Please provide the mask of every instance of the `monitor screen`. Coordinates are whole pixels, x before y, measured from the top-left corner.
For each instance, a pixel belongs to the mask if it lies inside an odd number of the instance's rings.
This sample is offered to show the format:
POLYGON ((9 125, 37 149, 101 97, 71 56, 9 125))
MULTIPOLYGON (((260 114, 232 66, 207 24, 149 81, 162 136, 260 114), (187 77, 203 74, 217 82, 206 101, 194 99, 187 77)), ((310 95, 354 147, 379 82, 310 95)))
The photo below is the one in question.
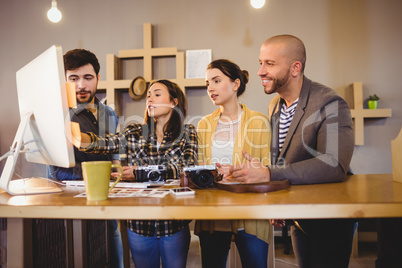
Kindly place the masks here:
MULTIPOLYGON (((18 158, 24 153, 27 160, 35 163, 65 167, 73 167, 75 164, 67 95, 62 50, 60 46, 52 46, 22 68, 16 72, 18 101, 21 120, 9 152, 6 154, 7 160, 0 178, 0 188, 11 194, 30 194, 55 193, 63 191, 53 183, 42 178, 30 178, 11 181, 18 158)), ((2 155, 1 159, 6 158, 2 155)))
POLYGON ((23 139, 24 143, 24 148, 29 150, 25 155, 27 160, 31 162, 64 167, 71 167, 75 165, 70 126, 69 110, 66 89, 64 67, 62 49, 60 46, 52 46, 22 68, 16 72, 18 98, 19 108, 21 119, 28 113, 33 113, 26 128, 23 139))

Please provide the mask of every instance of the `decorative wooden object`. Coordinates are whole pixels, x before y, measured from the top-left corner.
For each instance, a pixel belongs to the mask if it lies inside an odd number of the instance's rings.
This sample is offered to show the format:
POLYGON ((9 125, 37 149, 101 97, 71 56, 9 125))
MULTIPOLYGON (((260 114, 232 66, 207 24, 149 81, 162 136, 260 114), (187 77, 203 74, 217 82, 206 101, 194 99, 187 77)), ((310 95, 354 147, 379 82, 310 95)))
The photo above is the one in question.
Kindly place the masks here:
POLYGON ((395 139, 391 141, 392 159, 393 176, 393 180, 402 183, 402 127, 398 135, 395 139))
POLYGON ((354 82, 354 83, 341 88, 337 89, 338 94, 344 98, 348 104, 351 110, 351 114, 354 121, 355 145, 364 145, 364 118, 382 118, 391 117, 391 109, 363 109, 363 91, 362 82, 354 82))
MULTIPOLYGON (((138 49, 120 50, 117 57, 113 54, 107 54, 106 63, 106 81, 99 81, 98 90, 106 90, 107 104, 115 110, 117 115, 122 115, 119 93, 125 92, 129 89, 132 79, 122 79, 122 61, 126 59, 143 59, 143 77, 148 82, 153 81, 153 58, 162 57, 175 57, 176 61, 176 78, 170 80, 177 83, 183 90, 185 94, 186 89, 197 87, 205 87, 205 79, 185 79, 185 56, 184 52, 178 52, 177 47, 159 48, 154 48, 152 40, 153 30, 153 25, 147 22, 143 26, 143 49, 138 49)), ((338 93, 347 101, 351 109, 351 115, 354 120, 355 142, 356 145, 364 145, 364 118, 383 118, 391 116, 391 109, 363 109, 363 91, 361 82, 354 82, 354 83, 338 89, 338 93)), ((133 79, 138 75, 133 74, 133 79)))
MULTIPOLYGON (((153 58, 160 57, 175 57, 176 61, 176 78, 170 80, 178 84, 183 89, 185 94, 185 89, 193 87, 205 87, 205 79, 185 79, 185 59, 184 52, 179 52, 176 47, 164 48, 153 48, 152 36, 153 32, 153 26, 149 23, 145 23, 143 26, 143 49, 119 50, 118 57, 113 54, 107 54, 106 62, 107 66, 106 73, 106 81, 99 81, 98 88, 100 90, 106 90, 107 104, 115 110, 118 115, 122 115, 121 106, 118 102, 118 94, 122 91, 126 91, 129 87, 132 80, 122 80, 122 60, 127 59, 134 59, 143 58, 143 76, 147 82, 153 81, 153 58)), ((133 74, 133 80, 137 75, 133 74)))

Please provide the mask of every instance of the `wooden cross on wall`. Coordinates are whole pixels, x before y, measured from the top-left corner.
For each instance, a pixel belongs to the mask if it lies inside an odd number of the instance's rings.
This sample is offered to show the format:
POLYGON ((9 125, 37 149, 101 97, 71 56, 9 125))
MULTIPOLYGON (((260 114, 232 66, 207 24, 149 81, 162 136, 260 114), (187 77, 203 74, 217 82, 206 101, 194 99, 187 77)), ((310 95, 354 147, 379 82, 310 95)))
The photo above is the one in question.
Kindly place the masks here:
MULTIPOLYGON (((117 115, 122 115, 122 108, 120 94, 128 89, 132 81, 131 79, 122 79, 122 60, 129 59, 143 58, 143 67, 144 79, 148 82, 153 81, 153 58, 158 57, 175 57, 176 61, 176 78, 170 80, 177 83, 183 89, 185 94, 186 89, 194 87, 205 87, 205 79, 185 79, 185 61, 184 52, 179 52, 176 47, 164 48, 154 48, 152 40, 153 32, 153 25, 146 22, 143 26, 143 49, 120 50, 117 57, 113 54, 107 54, 106 62, 107 64, 105 81, 99 81, 98 90, 106 90, 107 104, 115 110, 117 115)), ((364 145, 364 118, 383 118, 391 116, 391 109, 363 109, 363 95, 362 82, 357 82, 338 89, 337 91, 347 102, 351 110, 351 114, 354 121, 355 145, 364 145)))
POLYGON ((364 145, 364 118, 382 118, 391 117, 391 109, 363 109, 363 91, 362 82, 354 82, 354 83, 341 88, 337 89, 338 94, 344 98, 348 104, 351 110, 351 114, 354 121, 355 145, 364 145))
POLYGON ((189 79, 185 78, 185 59, 184 52, 179 52, 176 47, 164 48, 154 48, 152 39, 153 31, 153 26, 149 23, 145 23, 143 26, 143 49, 120 50, 117 57, 113 54, 107 54, 106 63, 106 81, 99 81, 98 90, 106 90, 107 104, 115 110, 117 115, 122 115, 122 110, 119 95, 130 87, 132 80, 128 79, 122 79, 122 60, 126 59, 141 58, 143 59, 143 70, 144 78, 147 82, 151 82, 153 79, 153 58, 158 57, 175 57, 176 61, 176 79, 169 79, 169 80, 178 84, 183 89, 185 94, 186 89, 193 87, 205 87, 205 80, 201 78, 199 79, 189 79))

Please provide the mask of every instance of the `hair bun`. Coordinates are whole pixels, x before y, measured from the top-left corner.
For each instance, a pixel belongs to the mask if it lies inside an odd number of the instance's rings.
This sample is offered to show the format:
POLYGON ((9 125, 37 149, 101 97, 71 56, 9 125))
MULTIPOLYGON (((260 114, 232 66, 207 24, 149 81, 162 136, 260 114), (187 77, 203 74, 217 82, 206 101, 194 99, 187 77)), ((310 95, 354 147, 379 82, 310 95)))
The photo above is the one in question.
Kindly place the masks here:
POLYGON ((249 80, 249 72, 246 70, 242 70, 242 73, 244 77, 244 83, 247 84, 249 80))

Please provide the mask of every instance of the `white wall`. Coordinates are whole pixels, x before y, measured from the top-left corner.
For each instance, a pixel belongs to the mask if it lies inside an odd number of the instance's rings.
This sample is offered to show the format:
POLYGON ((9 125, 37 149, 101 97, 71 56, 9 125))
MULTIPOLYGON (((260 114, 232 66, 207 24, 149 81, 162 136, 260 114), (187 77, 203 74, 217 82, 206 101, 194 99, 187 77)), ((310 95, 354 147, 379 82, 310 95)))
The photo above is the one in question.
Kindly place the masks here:
MULTIPOLYGON (((390 141, 396 137, 401 127, 402 112, 400 103, 402 96, 399 75, 402 52, 401 18, 402 1, 398 0, 268 0, 266 6, 259 10, 252 9, 248 0, 168 0, 103 0, 58 0, 58 5, 63 14, 63 20, 56 25, 47 20, 46 13, 51 4, 51 0, 0 0, 0 154, 4 154, 12 143, 19 121, 15 76, 16 71, 53 44, 61 44, 64 51, 75 48, 89 49, 97 55, 101 64, 101 81, 105 78, 106 54, 118 54, 119 50, 141 48, 143 43, 143 23, 152 23, 154 27, 154 47, 176 47, 181 51, 192 49, 212 49, 213 59, 228 58, 250 72, 250 81, 242 101, 252 109, 266 113, 268 103, 272 96, 265 95, 257 75, 259 47, 264 40, 273 35, 285 33, 296 35, 304 41, 307 49, 307 61, 306 74, 309 78, 335 88, 357 81, 363 82, 364 97, 375 93, 381 97, 379 108, 392 108, 392 118, 365 120, 365 145, 356 147, 351 166, 354 173, 392 173, 390 141)), ((204 90, 187 90, 190 117, 205 115, 214 109, 204 90)), ((135 114, 143 116, 144 101, 133 102, 126 93, 124 104, 125 117, 135 114)), ((27 169, 29 174, 34 170, 43 171, 40 167, 27 169)), ((133 73, 131 79, 139 74, 133 73)))

